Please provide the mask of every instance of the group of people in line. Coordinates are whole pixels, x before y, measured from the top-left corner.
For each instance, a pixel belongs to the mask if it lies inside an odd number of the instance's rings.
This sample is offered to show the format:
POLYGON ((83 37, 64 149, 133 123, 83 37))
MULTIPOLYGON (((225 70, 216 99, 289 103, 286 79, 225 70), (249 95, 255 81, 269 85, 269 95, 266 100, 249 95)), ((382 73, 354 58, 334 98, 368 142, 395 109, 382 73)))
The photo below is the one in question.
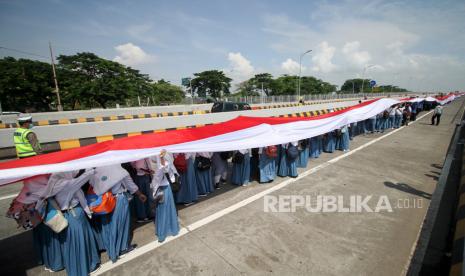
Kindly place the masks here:
POLYGON ((164 150, 157 156, 119 165, 105 166, 70 172, 55 173, 26 180, 20 194, 13 201, 7 214, 25 228, 33 231, 34 246, 40 262, 47 270, 56 271, 65 269, 69 276, 87 275, 99 267, 101 252, 106 251, 110 260, 114 262, 135 247, 131 243, 131 216, 139 223, 153 221, 155 225, 155 234, 159 242, 163 242, 168 236, 176 236, 180 230, 177 214, 176 204, 189 205, 219 189, 229 181, 232 185, 245 186, 255 180, 261 183, 271 183, 278 177, 298 177, 298 168, 306 168, 310 159, 317 158, 324 152, 331 153, 337 150, 349 151, 351 141, 355 136, 384 131, 406 125, 421 111, 433 107, 421 103, 395 105, 375 116, 363 121, 352 123, 322 135, 288 143, 257 148, 221 152, 169 153, 164 150), (58 220, 56 214, 61 212, 63 219, 58 220), (66 220, 66 227, 58 227, 66 220))

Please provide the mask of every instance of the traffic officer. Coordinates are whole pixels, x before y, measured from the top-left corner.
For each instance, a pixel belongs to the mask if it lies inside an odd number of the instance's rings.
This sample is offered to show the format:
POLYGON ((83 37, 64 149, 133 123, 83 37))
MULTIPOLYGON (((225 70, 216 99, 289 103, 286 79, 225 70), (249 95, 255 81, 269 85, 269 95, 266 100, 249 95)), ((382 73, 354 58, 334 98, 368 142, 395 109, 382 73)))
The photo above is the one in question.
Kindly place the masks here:
POLYGON ((32 120, 32 116, 21 116, 18 118, 19 128, 15 129, 14 136, 14 142, 16 149, 17 156, 21 159, 21 158, 25 158, 37 155, 42 153, 42 149, 35 133, 30 129, 33 127, 32 120))

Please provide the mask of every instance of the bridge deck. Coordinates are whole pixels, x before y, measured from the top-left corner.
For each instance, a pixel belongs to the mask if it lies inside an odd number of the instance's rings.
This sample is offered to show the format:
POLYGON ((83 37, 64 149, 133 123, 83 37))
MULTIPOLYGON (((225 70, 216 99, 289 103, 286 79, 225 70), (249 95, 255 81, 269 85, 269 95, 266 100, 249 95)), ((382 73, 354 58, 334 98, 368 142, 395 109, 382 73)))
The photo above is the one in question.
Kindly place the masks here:
MULTIPOLYGON (((347 153, 324 154, 318 159, 312 159, 297 179, 281 178, 270 184, 259 185, 255 183, 247 187, 225 187, 194 205, 179 210, 180 221, 183 228, 179 236, 159 244, 155 240, 153 223, 138 225, 134 233, 134 242, 138 243, 138 248, 114 264, 105 263, 96 274, 120 275, 139 274, 183 275, 200 274, 212 275, 267 274, 370 275, 401 275, 407 266, 440 171, 456 122, 451 122, 459 110, 463 100, 459 100, 446 107, 439 126, 429 126, 430 114, 409 126, 383 134, 357 136, 351 144, 351 151, 347 153), (373 209, 380 196, 387 196, 394 212, 330 213, 311 213, 300 207, 293 213, 265 213, 263 195, 273 195, 343 195, 347 207, 350 195, 374 196, 368 204, 373 209), (420 208, 411 207, 422 202, 420 208), (407 204, 412 208, 403 208, 407 204)), ((45 271, 31 262, 32 246, 29 232, 24 232, 0 240, 2 271, 16 274, 47 275, 45 271)), ((6 205, 3 199, 0 205, 5 212, 6 205)))

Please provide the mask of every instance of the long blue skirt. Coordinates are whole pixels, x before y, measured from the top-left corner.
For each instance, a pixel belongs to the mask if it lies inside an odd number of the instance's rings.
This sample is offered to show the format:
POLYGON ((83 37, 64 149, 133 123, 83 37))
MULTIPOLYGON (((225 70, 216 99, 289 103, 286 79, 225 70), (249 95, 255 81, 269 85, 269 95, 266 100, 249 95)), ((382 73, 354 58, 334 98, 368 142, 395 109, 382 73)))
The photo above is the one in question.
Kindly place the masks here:
POLYGON ((293 160, 290 160, 288 159, 284 149, 283 148, 283 153, 281 156, 280 164, 278 174, 279 176, 284 177, 288 176, 292 177, 296 177, 298 176, 296 163, 297 159, 293 160))
POLYGON ((136 215, 138 219, 142 219, 149 218, 153 217, 152 211, 150 207, 152 196, 151 187, 150 189, 151 177, 148 175, 144 175, 140 176, 135 176, 134 181, 135 183, 138 187, 140 192, 147 196, 147 199, 145 203, 143 202, 137 197, 134 198, 135 207, 136 211, 136 215))
POLYGON ((368 130, 372 133, 374 133, 376 130, 376 123, 377 119, 375 118, 371 118, 369 119, 368 120, 368 130))
POLYGON ((281 145, 278 145, 277 148, 277 155, 275 159, 275 165, 276 163, 275 170, 275 174, 278 174, 280 163, 281 157, 283 150, 281 145))
POLYGON ((296 166, 299 168, 306 168, 308 163, 309 153, 309 148, 308 145, 305 149, 300 151, 298 159, 296 161, 296 166))
POLYGON ((195 173, 194 162, 192 157, 185 161, 187 162, 187 171, 181 174, 180 184, 180 189, 176 195, 176 203, 190 203, 198 200, 198 188, 195 173))
POLYGON ((66 270, 68 276, 85 276, 97 268, 100 262, 97 246, 94 235, 85 213, 82 208, 79 206, 63 214, 68 221, 68 227, 60 233, 63 246, 63 257, 66 270))
POLYGON ((324 141, 324 152, 326 152, 331 153, 335 151, 336 143, 335 135, 333 132, 329 132, 325 138, 324 141))
POLYGON ((259 175, 260 171, 259 170, 259 156, 257 155, 252 155, 250 158, 250 181, 256 180, 259 175))
POLYGON ((61 247, 59 234, 57 234, 42 222, 32 230, 33 236, 33 245, 40 263, 45 266, 45 267, 54 271, 59 271, 64 269, 64 263, 62 253, 62 247, 61 247))
POLYGON ((336 148, 339 150, 346 151, 344 150, 349 150, 350 139, 349 134, 347 131, 345 133, 341 133, 341 136, 337 138, 337 143, 336 148))
POLYGON ((231 179, 231 183, 235 185, 245 185, 249 183, 250 179, 250 156, 248 153, 244 155, 244 159, 242 163, 240 164, 233 163, 232 175, 231 179))
POLYGON ((365 121, 361 121, 357 122, 357 127, 359 136, 361 134, 365 134, 367 133, 367 129, 366 127, 367 123, 365 122, 368 120, 363 120, 365 121))
POLYGON ((164 198, 163 203, 159 203, 156 208, 156 217, 154 222, 156 226, 156 233, 159 242, 163 242, 167 236, 176 236, 179 232, 179 226, 176 208, 172 191, 169 185, 161 187, 164 193, 164 198))
POLYGON ((199 195, 202 195, 210 193, 214 191, 213 184, 212 176, 211 172, 211 168, 206 170, 198 170, 200 169, 195 168, 195 172, 197 187, 199 195))
POLYGON ((110 259, 115 263, 121 253, 121 252, 128 249, 130 236, 129 234, 130 226, 130 215, 129 204, 127 196, 125 193, 116 195, 117 200, 115 209, 111 214, 107 215, 101 216, 101 237, 107 253, 110 259))
POLYGON ((310 138, 310 144, 309 157, 314 158, 318 158, 320 155, 320 142, 318 138, 319 137, 314 137, 310 138))
POLYGON ((265 153, 261 153, 259 159, 259 168, 260 178, 259 182, 262 183, 266 183, 274 180, 276 175, 276 159, 272 157, 268 157, 265 153))

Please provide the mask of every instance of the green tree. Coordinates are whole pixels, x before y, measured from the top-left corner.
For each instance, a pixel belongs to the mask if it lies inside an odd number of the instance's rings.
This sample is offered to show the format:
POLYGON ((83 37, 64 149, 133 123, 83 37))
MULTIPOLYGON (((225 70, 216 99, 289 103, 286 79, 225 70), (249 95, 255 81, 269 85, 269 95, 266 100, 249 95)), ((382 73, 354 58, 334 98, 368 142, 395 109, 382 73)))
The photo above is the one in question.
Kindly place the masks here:
POLYGON ((3 110, 27 112, 40 111, 49 111, 56 98, 52 87, 54 87, 51 66, 50 64, 44 62, 25 59, 17 59, 10 57, 6 57, 0 60, 0 100, 3 110))
POLYGON ((101 58, 92 53, 77 53, 79 54, 68 56, 62 55, 58 57, 59 65, 62 74, 60 75, 64 101, 68 103, 68 107, 74 108, 77 102, 85 106, 91 106, 97 102, 102 108, 106 108, 110 104, 122 102, 126 99, 134 97, 151 95, 152 89, 149 77, 136 70, 118 63, 101 58))
MULTIPOLYGON (((361 93, 362 83, 363 82, 363 87, 364 93, 368 93, 372 92, 372 89, 369 83, 370 83, 370 79, 366 79, 363 81, 363 79, 347 79, 341 87, 340 91, 342 92, 351 93, 354 91, 356 93, 361 93)), ((388 85, 382 85, 384 86, 380 86, 375 89, 379 92, 406 92, 407 90, 403 88, 400 88, 396 86, 388 85)))
POLYGON ((210 70, 194 74, 195 78, 192 79, 192 88, 199 97, 205 97, 209 96, 215 98, 221 98, 222 95, 230 94, 231 81, 233 80, 226 76, 225 76, 224 72, 216 70, 210 70))
POLYGON ((236 91, 237 92, 232 95, 236 96, 259 96, 259 93, 257 92, 255 87, 252 81, 250 79, 240 83, 237 85, 238 87, 236 91))
POLYGON ((252 78, 249 81, 250 83, 256 91, 263 91, 267 96, 271 95, 272 89, 272 87, 274 80, 272 75, 268 73, 260 73, 262 74, 257 74, 252 78))
POLYGON ((162 79, 157 82, 151 83, 152 91, 151 96, 153 101, 155 104, 166 103, 180 103, 185 96, 184 92, 181 87, 177 86, 165 81, 162 79))
POLYGON ((358 78, 356 79, 350 79, 345 81, 340 90, 342 92, 350 93, 354 92, 357 93, 361 93, 362 83, 363 81, 363 90, 367 93, 371 92, 371 88, 369 84, 370 80, 371 79, 365 79, 365 80, 358 78))
MULTIPOLYGON (((311 76, 303 76, 300 80, 300 91, 301 95, 310 94, 321 94, 330 93, 336 91, 336 86, 311 76)), ((272 95, 295 95, 296 93, 298 81, 298 76, 284 75, 274 80, 271 84, 272 95)))

